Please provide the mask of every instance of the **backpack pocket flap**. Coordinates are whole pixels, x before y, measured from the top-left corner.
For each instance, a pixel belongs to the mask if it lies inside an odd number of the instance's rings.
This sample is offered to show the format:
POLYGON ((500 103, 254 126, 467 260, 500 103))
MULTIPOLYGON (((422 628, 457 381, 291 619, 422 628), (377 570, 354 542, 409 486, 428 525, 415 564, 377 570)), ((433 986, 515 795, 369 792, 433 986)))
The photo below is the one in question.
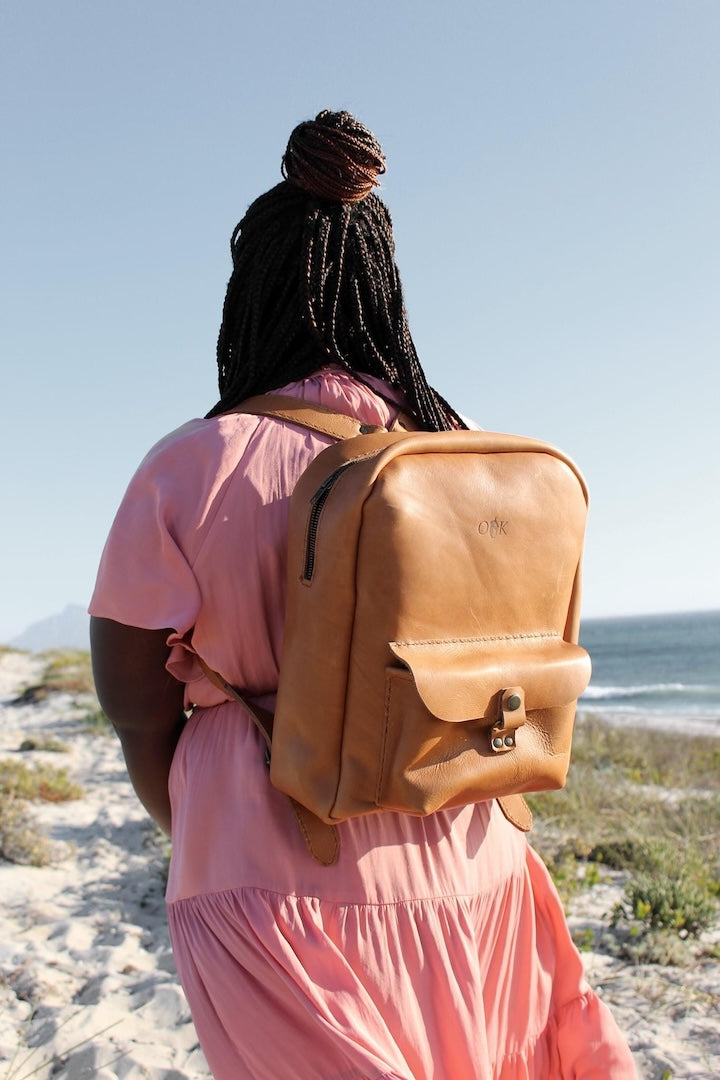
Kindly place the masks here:
POLYGON ((564 640, 557 635, 518 636, 503 638, 436 642, 390 642, 390 650, 412 676, 419 695, 427 709, 442 721, 459 722, 485 717, 494 721, 497 713, 498 694, 509 687, 523 687, 526 710, 546 709, 568 705, 576 700, 589 684, 591 669, 590 658, 581 646, 564 640))

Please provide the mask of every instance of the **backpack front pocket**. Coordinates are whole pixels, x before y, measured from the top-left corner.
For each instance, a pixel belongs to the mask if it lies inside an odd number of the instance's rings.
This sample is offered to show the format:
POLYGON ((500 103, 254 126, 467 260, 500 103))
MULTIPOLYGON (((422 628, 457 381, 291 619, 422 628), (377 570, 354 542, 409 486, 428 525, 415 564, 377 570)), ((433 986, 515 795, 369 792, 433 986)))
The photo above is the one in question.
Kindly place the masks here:
POLYGON ((589 681, 590 663, 584 650, 552 633, 503 638, 437 642, 390 643, 395 662, 387 667, 383 744, 379 768, 376 798, 377 808, 423 815, 440 809, 517 793, 562 787, 567 773, 576 700, 589 681))

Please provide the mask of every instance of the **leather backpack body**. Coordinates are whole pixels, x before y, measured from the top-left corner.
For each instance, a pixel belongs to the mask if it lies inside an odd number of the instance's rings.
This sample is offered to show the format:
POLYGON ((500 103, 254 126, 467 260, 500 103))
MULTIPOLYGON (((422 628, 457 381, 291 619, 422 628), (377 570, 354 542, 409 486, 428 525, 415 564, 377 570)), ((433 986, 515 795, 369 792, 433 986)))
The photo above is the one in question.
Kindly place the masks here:
POLYGON ((320 452, 302 475, 291 497, 286 621, 275 717, 260 722, 271 745, 270 781, 323 823, 336 823, 358 815, 387 810, 422 815, 496 797, 518 828, 530 827, 522 793, 562 787, 566 780, 577 699, 590 681, 590 660, 578 643, 581 562, 587 510, 586 486, 574 463, 551 445, 524 437, 480 431, 425 432, 371 429, 348 417, 296 399, 268 395, 243 403, 238 411, 274 416, 336 437, 339 441, 320 452))

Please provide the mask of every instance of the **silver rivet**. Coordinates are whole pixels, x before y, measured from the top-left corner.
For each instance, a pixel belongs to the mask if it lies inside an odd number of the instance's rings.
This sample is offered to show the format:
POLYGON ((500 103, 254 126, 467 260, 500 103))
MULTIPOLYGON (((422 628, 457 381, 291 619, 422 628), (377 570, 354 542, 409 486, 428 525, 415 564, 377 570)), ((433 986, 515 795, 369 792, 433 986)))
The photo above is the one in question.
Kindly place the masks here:
POLYGON ((509 735, 505 737, 504 742, 505 746, 511 747, 515 745, 515 740, 513 736, 509 735))
POLYGON ((522 704, 522 700, 520 696, 516 694, 512 694, 507 700, 505 704, 505 708, 509 711, 515 711, 520 708, 522 704))
POLYGON ((494 748, 502 748, 503 744, 503 740, 500 736, 493 739, 492 744, 494 748))

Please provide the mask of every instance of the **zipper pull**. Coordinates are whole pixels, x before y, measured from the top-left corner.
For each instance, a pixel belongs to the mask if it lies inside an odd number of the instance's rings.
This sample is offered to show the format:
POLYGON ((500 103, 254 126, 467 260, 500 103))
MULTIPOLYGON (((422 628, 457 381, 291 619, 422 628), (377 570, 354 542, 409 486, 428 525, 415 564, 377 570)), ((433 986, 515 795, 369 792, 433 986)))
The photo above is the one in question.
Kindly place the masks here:
POLYGON ((352 461, 348 461, 337 467, 333 472, 328 475, 322 483, 316 490, 310 499, 310 503, 314 505, 323 498, 339 477, 339 475, 350 465, 354 463, 352 461))

